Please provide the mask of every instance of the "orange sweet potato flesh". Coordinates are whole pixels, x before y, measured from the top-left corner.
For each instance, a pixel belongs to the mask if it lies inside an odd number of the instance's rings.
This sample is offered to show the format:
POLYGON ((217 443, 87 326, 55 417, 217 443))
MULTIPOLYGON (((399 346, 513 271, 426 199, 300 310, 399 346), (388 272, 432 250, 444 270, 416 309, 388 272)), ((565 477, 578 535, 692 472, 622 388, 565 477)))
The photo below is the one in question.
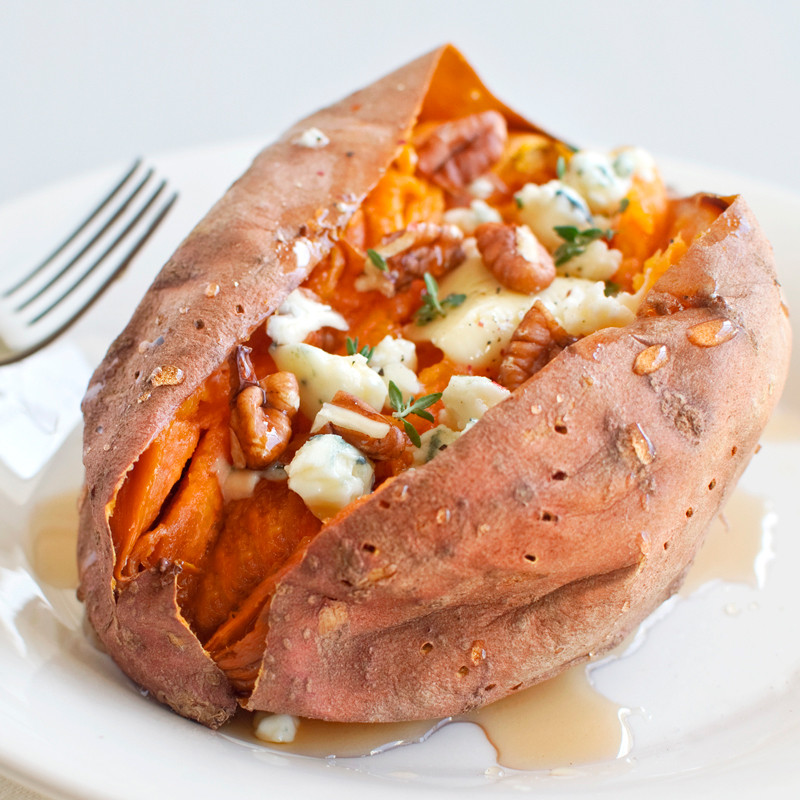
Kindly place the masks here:
MULTIPOLYGON (((634 322, 626 327, 601 330, 569 347, 427 465, 396 475, 321 527, 283 485, 259 484, 254 500, 224 505, 212 466, 226 447, 224 391, 226 365, 236 345, 249 340, 286 296, 340 243, 309 285, 345 306, 351 301, 348 247, 364 248, 381 235, 380 215, 361 205, 404 148, 415 125, 494 108, 504 114, 514 134, 534 134, 563 146, 495 99, 453 47, 424 56, 363 90, 297 124, 263 153, 181 244, 96 372, 86 402, 86 484, 79 543, 81 590, 90 620, 112 656, 131 677, 178 712, 214 727, 228 719, 237 706, 345 721, 390 721, 459 713, 551 676, 567 666, 614 646, 678 586, 709 525, 753 452, 786 377, 791 336, 768 244, 743 199, 702 196, 668 206, 664 196, 638 198, 650 211, 617 235, 631 240, 626 282, 652 257, 653 281, 634 322), (292 142, 308 127, 320 127, 331 139, 324 149, 300 148, 292 142), (640 354, 652 345, 665 346, 670 357, 656 371, 641 370, 640 354), (147 379, 159 365, 179 367, 185 379, 173 385, 154 385, 147 379), (163 345, 140 352, 138 344, 165 331, 163 345), (730 335, 713 339, 724 319, 730 335), (205 290, 211 281, 221 288, 212 298, 205 290)), ((350 311, 355 331, 370 341, 409 311, 388 302, 350 311)), ((399 173, 390 202, 434 217, 442 208, 399 173)), ((445 385, 455 366, 431 361, 423 372, 427 386, 445 385)))

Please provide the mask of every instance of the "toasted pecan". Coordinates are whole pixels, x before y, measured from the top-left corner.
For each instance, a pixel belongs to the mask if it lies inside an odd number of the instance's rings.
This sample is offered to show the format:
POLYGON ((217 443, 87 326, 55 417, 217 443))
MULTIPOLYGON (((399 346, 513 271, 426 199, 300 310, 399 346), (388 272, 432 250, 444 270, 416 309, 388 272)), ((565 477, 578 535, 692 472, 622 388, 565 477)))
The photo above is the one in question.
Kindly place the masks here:
POLYGON ((485 264, 501 284, 512 290, 525 293, 532 293, 542 290, 552 283, 556 273, 553 259, 527 226, 521 226, 493 222, 481 224, 475 231, 476 243, 485 264))
POLYGON ((460 191, 484 173, 501 158, 507 138, 507 125, 504 117, 496 111, 486 111, 457 119, 438 126, 419 147, 417 168, 422 174, 449 191, 460 191))
POLYGON ((578 339, 567 333, 543 303, 538 299, 528 311, 514 333, 501 363, 498 379, 499 383, 513 391, 553 359, 565 348, 578 339))

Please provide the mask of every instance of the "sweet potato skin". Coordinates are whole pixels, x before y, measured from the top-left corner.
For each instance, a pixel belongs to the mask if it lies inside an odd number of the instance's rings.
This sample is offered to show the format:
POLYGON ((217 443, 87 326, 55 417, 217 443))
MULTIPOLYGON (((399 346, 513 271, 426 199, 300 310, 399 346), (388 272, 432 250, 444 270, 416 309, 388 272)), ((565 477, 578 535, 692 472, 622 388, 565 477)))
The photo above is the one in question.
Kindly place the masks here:
POLYGON ((83 404, 85 482, 79 536, 80 596, 84 597, 88 618, 113 658, 137 681, 180 713, 216 727, 232 714, 236 706, 233 691, 224 684, 189 700, 181 685, 207 669, 220 671, 198 643, 187 648, 174 670, 150 669, 150 664, 169 663, 174 649, 167 635, 150 643, 139 664, 124 643, 150 627, 181 625, 179 633, 195 639, 179 612, 174 588, 164 576, 154 585, 145 572, 121 586, 114 579, 115 556, 109 523, 116 495, 131 467, 194 391, 310 273, 406 142, 418 117, 496 109, 522 130, 539 131, 491 95, 455 48, 442 46, 359 91, 295 124, 276 142, 265 149, 185 239, 157 277, 128 324, 93 375, 83 404), (122 594, 135 592, 138 581, 146 581, 152 591, 121 621, 119 611, 122 594), (331 142, 321 149, 297 146, 297 137, 313 126, 325 131, 331 142), (436 76, 441 87, 454 82, 469 89, 461 95, 427 92, 436 76), (165 367, 181 379, 162 384, 154 372, 165 367), (140 350, 141 342, 162 342, 140 350))
MULTIPOLYGON (((247 707, 343 721, 390 721, 459 713, 549 677, 571 664, 614 646, 678 586, 711 520, 752 454, 785 380, 791 336, 768 244, 743 199, 732 199, 716 222, 652 288, 632 325, 598 332, 572 345, 427 466, 404 473, 328 524, 280 581, 265 614, 268 632, 264 662, 247 707), (699 324, 728 319, 736 334, 714 347, 698 346, 689 334, 699 324), (654 373, 636 374, 635 358, 651 345, 665 345, 670 358, 654 373)), ((82 589, 91 623, 125 672, 179 712, 215 727, 237 706, 232 688, 184 622, 177 604, 175 568, 165 564, 120 586, 113 579, 114 552, 108 527, 109 507, 129 468, 192 392, 305 277, 390 161, 418 115, 442 116, 441 93, 427 91, 435 76, 474 86, 454 50, 431 53, 358 94, 301 122, 264 153, 181 245, 92 379, 85 408, 87 491, 83 504, 79 551, 82 589), (328 147, 299 154, 291 140, 313 125, 332 137, 328 147), (180 366, 186 378, 179 385, 154 387, 146 381, 156 366, 180 366), (161 348, 139 354, 138 343, 165 335, 161 348), (311 254, 307 264, 298 263, 297 241, 311 254)), ((474 102, 501 109, 518 125, 536 130, 485 93, 474 102)))

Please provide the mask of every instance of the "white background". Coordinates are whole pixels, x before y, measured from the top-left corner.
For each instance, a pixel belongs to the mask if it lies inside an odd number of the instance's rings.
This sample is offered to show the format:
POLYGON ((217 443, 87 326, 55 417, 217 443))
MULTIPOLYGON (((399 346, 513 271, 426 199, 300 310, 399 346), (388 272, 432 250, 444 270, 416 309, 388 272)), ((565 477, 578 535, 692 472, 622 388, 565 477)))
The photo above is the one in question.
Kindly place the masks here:
POLYGON ((184 147, 239 138, 270 137, 300 117, 447 40, 459 45, 495 93, 544 127, 577 144, 641 144, 652 152, 723 169, 790 189, 800 189, 800 3, 795 0, 729 0, 725 2, 589 0, 533 0, 514 2, 430 0, 322 2, 159 0, 0 0, 0 202, 90 169, 184 147))

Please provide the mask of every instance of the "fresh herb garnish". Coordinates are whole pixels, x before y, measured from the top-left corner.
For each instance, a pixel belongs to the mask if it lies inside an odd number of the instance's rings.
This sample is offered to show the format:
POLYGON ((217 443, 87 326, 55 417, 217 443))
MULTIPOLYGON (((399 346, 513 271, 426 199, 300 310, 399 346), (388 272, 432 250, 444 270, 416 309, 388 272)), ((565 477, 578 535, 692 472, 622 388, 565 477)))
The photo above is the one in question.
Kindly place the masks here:
POLYGON ((359 349, 359 340, 357 336, 354 340, 347 336, 345 344, 347 355, 352 355, 359 354, 365 357, 369 361, 374 353, 375 347, 370 347, 366 345, 359 349))
POLYGON ((429 272, 425 272, 424 279, 426 290, 422 297, 423 304, 417 311, 415 317, 417 326, 426 325, 438 317, 446 317, 446 309, 456 307, 462 304, 466 298, 465 294, 451 294, 441 300, 438 296, 438 285, 435 279, 429 272))
POLYGON ((583 253, 591 242, 603 239, 610 241, 613 237, 614 231, 607 229, 592 228, 585 230, 580 230, 574 226, 555 226, 553 230, 565 241, 555 250, 555 266, 561 266, 574 257, 583 253))
POLYGON ((630 201, 629 197, 624 197, 621 201, 617 214, 621 214, 628 208, 630 201))
POLYGON ((604 295, 608 297, 615 295, 619 292, 621 288, 620 284, 609 280, 605 282, 604 295))
POLYGON ((521 197, 515 194, 514 198, 516 205, 518 209, 522 209, 524 205, 523 201, 521 197))
POLYGON ((566 167, 566 162, 563 156, 559 156, 557 160, 556 170, 558 180, 562 180, 565 173, 566 167))
POLYGON ((384 257, 374 249, 367 249, 367 255, 373 265, 382 272, 386 272, 388 269, 388 265, 384 257))
POLYGON ((433 415, 425 410, 441 398, 442 393, 434 393, 415 399, 413 395, 409 397, 408 401, 404 402, 402 393, 393 381, 389 381, 388 389, 390 406, 394 409, 392 416, 402 421, 405 430, 415 447, 421 447, 421 438, 415 427, 406 418, 409 414, 413 414, 431 422, 435 422, 433 415))

